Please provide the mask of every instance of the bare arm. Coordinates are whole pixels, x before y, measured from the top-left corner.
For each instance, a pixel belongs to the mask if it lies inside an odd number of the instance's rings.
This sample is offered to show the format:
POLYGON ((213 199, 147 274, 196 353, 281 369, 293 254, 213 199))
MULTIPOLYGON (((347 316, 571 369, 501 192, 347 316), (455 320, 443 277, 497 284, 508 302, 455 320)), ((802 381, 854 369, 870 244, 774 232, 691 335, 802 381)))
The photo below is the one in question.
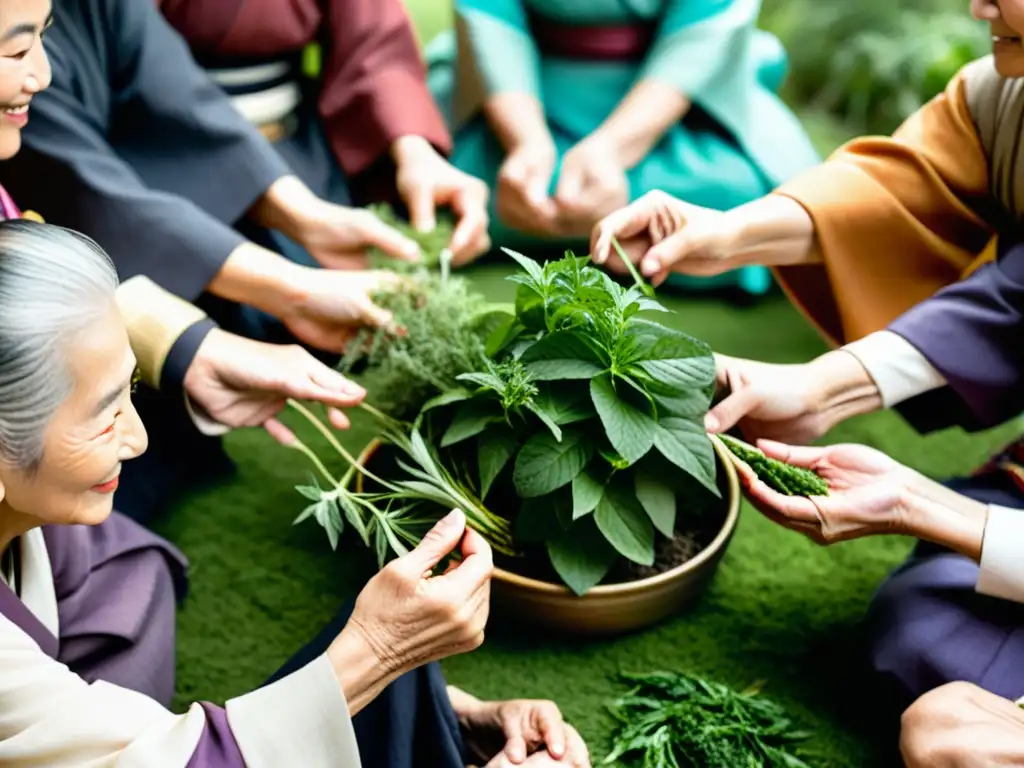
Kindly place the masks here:
POLYGON ((670 85, 651 79, 638 81, 616 108, 593 134, 592 138, 608 142, 616 150, 621 163, 627 169, 634 167, 648 154, 671 126, 679 122, 690 108, 690 100, 670 85))

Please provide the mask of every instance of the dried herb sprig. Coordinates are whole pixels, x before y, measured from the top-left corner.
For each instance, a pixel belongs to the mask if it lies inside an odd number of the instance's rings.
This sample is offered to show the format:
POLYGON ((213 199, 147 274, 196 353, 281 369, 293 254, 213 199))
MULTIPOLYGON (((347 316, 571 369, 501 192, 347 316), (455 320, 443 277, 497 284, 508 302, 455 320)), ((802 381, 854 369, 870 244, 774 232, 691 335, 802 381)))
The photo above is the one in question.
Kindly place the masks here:
POLYGON ((827 482, 813 471, 771 458, 755 447, 736 438, 726 435, 720 435, 721 440, 736 457, 750 466, 759 479, 778 492, 790 496, 828 496, 829 488, 827 482))
POLYGON ((758 687, 737 691, 723 684, 680 672, 657 672, 649 674, 623 674, 620 679, 632 686, 631 690, 608 707, 618 723, 611 751, 602 763, 640 768, 812 768, 798 751, 798 745, 810 738, 811 733, 799 729, 780 705, 759 695, 758 687))

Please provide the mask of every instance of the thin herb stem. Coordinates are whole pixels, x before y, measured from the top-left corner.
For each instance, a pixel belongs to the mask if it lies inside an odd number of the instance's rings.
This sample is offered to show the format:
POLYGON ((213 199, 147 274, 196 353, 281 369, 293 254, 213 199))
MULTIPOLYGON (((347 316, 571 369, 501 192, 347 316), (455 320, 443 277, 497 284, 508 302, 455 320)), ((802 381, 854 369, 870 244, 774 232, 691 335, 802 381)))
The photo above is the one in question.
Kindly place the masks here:
POLYGON ((645 282, 636 267, 621 246, 617 239, 613 236, 611 239, 611 243, 617 254, 626 267, 636 285, 647 295, 653 295, 653 288, 645 282))
POLYGON ((287 447, 297 450, 304 454, 314 465, 324 478, 330 483, 332 487, 338 487, 339 481, 332 476, 315 452, 313 451, 300 440, 296 437, 295 441, 287 445, 287 447))

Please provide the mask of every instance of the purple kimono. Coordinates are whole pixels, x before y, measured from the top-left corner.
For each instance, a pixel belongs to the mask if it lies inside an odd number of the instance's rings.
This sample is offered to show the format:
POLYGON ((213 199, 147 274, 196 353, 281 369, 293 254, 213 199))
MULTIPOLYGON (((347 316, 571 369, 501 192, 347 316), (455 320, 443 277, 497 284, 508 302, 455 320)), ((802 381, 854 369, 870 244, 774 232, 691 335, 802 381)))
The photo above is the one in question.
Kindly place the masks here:
MULTIPOLYGON (((965 557, 922 541, 909 559, 882 585, 868 613, 868 626, 872 641, 872 664, 901 708, 929 690, 951 681, 969 681, 1011 700, 1024 695, 1024 605, 976 593, 979 565, 965 557)), ((991 427, 1021 414, 1024 405, 1024 245, 1015 245, 959 283, 952 284, 899 317, 888 329, 909 341, 943 376, 949 386, 930 395, 932 413, 917 411, 937 424, 950 413, 947 405, 955 400, 968 410, 977 427, 991 427)), ((1010 453, 977 475, 947 483, 952 488, 981 502, 1024 510, 1024 490, 1018 482, 1020 473, 1010 453)))

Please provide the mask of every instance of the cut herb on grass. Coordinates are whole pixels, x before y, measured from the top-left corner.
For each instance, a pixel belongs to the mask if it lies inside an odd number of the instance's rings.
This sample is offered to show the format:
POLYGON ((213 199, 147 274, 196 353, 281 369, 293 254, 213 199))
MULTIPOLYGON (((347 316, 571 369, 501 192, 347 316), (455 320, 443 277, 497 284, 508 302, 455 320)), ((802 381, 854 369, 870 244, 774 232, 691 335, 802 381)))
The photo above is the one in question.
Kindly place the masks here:
POLYGON ((827 482, 814 472, 808 469, 796 466, 768 457, 757 448, 739 439, 724 434, 719 436, 725 445, 736 457, 750 466, 759 479, 778 492, 790 496, 827 496, 829 491, 827 482))
POLYGON ((608 707, 618 723, 611 751, 602 763, 623 765, 632 768, 811 768, 797 746, 811 737, 811 733, 799 729, 780 705, 760 696, 756 686, 740 692, 720 683, 677 672, 656 672, 642 675, 627 674, 620 677, 633 689, 608 707))

